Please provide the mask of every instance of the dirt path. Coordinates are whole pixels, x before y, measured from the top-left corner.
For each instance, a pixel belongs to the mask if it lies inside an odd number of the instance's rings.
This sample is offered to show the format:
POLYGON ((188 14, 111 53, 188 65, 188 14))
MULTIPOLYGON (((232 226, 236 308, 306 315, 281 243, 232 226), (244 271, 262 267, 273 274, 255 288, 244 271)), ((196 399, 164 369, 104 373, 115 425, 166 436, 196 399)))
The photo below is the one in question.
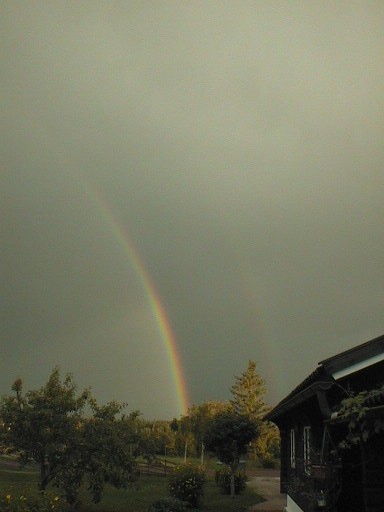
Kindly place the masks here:
POLYGON ((280 480, 279 471, 273 470, 257 470, 249 478, 248 485, 254 487, 265 499, 265 501, 249 508, 249 512, 282 512, 286 502, 286 496, 280 493, 280 480))

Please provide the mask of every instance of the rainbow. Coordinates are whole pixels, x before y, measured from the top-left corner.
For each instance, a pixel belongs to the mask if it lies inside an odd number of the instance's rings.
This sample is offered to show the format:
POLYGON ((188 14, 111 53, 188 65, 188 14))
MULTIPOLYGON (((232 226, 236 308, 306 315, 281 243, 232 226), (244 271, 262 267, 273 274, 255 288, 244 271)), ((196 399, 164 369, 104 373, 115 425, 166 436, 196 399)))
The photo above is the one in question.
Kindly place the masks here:
POLYGON ((164 345, 172 375, 172 381, 174 386, 178 409, 180 414, 186 414, 190 403, 189 397, 176 339, 156 289, 127 231, 118 221, 111 208, 102 195, 89 179, 73 163, 64 157, 65 151, 56 141, 45 125, 27 118, 24 113, 16 109, 13 116, 18 115, 20 125, 38 135, 44 141, 49 141, 55 150, 56 154, 61 156, 61 160, 65 164, 66 170, 71 172, 76 181, 80 184, 86 196, 95 207, 102 215, 129 259, 143 289, 152 313, 155 319, 164 345))
POLYGON ((173 332, 165 310, 153 282, 140 257, 125 227, 121 225, 104 198, 101 194, 89 181, 83 179, 83 184, 88 196, 92 201, 108 223, 115 237, 127 255, 136 273, 143 288, 153 315, 156 321, 167 355, 172 375, 172 380, 175 390, 178 408, 180 414, 186 414, 190 403, 189 397, 180 356, 175 336, 173 332))

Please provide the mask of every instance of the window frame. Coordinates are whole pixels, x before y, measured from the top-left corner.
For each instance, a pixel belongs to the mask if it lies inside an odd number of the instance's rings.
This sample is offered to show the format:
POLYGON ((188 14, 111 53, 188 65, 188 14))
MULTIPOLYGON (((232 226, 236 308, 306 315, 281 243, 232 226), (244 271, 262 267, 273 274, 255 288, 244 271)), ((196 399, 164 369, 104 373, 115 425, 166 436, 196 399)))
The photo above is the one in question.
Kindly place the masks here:
POLYGON ((290 467, 292 468, 296 468, 296 438, 295 429, 291 427, 290 432, 290 467))
POLYGON ((309 425, 305 425, 303 429, 303 455, 304 467, 304 471, 307 475, 311 475, 311 428, 309 425))

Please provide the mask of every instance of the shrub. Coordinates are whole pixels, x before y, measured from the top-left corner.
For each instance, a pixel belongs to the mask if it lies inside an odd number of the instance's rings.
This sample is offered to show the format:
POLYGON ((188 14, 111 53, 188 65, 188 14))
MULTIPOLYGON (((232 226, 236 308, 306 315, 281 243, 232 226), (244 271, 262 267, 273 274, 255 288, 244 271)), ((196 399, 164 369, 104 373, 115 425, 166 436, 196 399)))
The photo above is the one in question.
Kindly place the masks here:
POLYGON ((260 460, 263 468, 269 469, 274 468, 275 468, 276 464, 275 459, 274 459, 272 454, 268 453, 261 457, 260 460))
POLYGON ((0 512, 51 512, 53 511, 58 512, 68 510, 68 504, 57 495, 47 492, 43 494, 36 491, 34 492, 26 491, 21 494, 9 492, 0 495, 0 512))
MULTIPOLYGON (((215 480, 216 484, 220 487, 225 494, 230 494, 231 490, 230 486, 231 480, 231 470, 227 467, 223 467, 215 471, 215 480)), ((235 494, 240 494, 244 490, 247 479, 246 475, 245 475, 244 471, 239 470, 235 473, 235 477, 234 481, 235 485, 235 494)))
POLYGON ((148 507, 148 512, 186 512, 189 507, 189 503, 180 500, 176 498, 168 498, 160 499, 151 504, 149 508, 148 507))
POLYGON ((171 496, 178 499, 189 503, 193 507, 198 507, 203 494, 203 488, 206 479, 205 474, 202 468, 193 466, 190 464, 186 465, 177 466, 170 478, 169 489, 171 496))

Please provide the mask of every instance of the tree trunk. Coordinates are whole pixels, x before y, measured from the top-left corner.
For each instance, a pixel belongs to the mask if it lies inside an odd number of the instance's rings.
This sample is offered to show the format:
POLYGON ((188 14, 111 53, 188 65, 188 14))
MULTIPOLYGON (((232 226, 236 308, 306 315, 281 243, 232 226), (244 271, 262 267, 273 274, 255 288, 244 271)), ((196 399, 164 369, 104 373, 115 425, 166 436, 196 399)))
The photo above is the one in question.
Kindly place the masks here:
POLYGON ((235 496, 235 469, 231 467, 230 487, 230 494, 233 499, 235 496))
POLYGON ((185 440, 185 444, 184 457, 184 462, 186 465, 187 461, 187 457, 188 445, 188 440, 185 440))
POLYGON ((231 497, 234 498, 235 496, 235 474, 238 468, 239 464, 238 459, 231 464, 230 465, 231 472, 230 481, 230 485, 231 497))
POLYGON ((43 493, 45 490, 48 482, 47 479, 47 466, 45 458, 45 456, 42 456, 40 463, 40 477, 39 490, 43 493))

